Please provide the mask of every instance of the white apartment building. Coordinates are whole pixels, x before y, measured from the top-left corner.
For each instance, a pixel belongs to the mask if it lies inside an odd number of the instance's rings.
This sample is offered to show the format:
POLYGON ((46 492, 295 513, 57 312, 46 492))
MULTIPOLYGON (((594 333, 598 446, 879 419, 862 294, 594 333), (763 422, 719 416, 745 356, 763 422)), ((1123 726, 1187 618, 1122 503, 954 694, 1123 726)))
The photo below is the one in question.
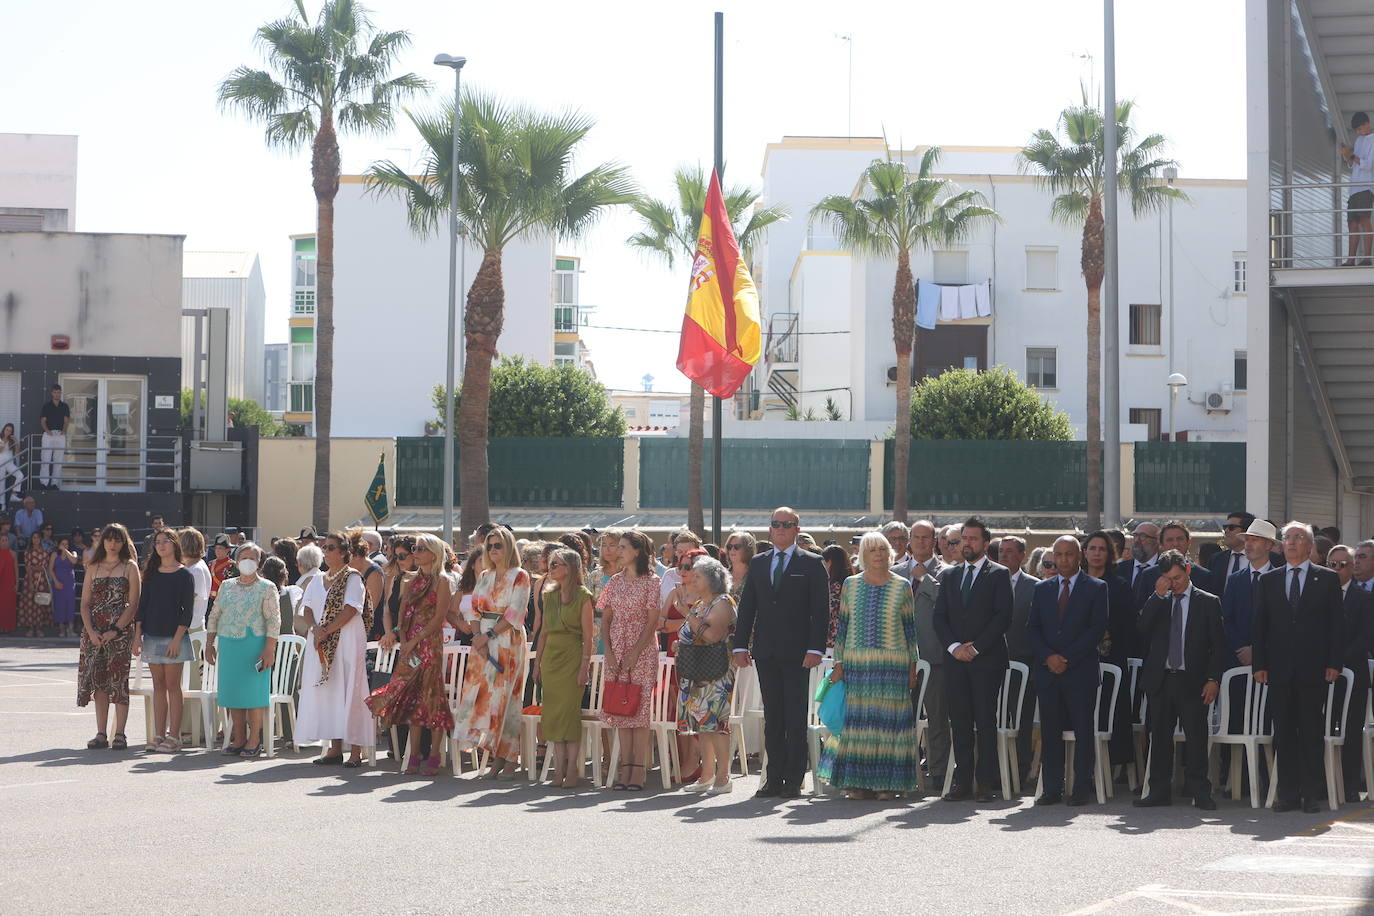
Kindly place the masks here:
MULTIPOLYGON (((228 311, 229 346, 226 396, 232 398, 251 399, 263 406, 266 397, 264 380, 265 358, 264 340, 266 296, 258 255, 253 252, 187 252, 183 256, 182 300, 185 310, 220 308, 228 311)), ((195 377, 196 341, 195 318, 183 315, 181 327, 182 377, 189 388, 195 377)))
POLYGON ((16 134, 0 133, 0 231, 75 231, 75 211, 77 180, 77 137, 70 135, 16 134))
MULTIPOLYGON (((890 324, 895 258, 865 258, 840 250, 827 224, 808 225, 810 209, 827 194, 855 194, 864 167, 889 154, 881 138, 786 137, 766 150, 763 172, 763 199, 790 207, 793 219, 774 225, 753 257, 765 323, 766 349, 738 413, 771 419, 784 417, 790 404, 820 413, 829 397, 847 420, 892 422, 895 414, 895 361, 890 324)), ((1247 386, 1245 181, 1180 178, 1175 182, 1191 200, 1173 205, 1171 237, 1167 212, 1134 219, 1128 205, 1121 206, 1120 275, 1121 416, 1123 441, 1168 437, 1170 403, 1169 374, 1180 371, 1189 381, 1176 400, 1174 423, 1181 439, 1238 440, 1245 438, 1247 386)), ((991 315, 937 321, 935 329, 917 331, 912 367, 915 380, 954 367, 1008 366, 1068 414, 1080 437, 1086 422, 1086 290, 1080 272, 1081 230, 1051 220, 1051 196, 1018 170, 1015 147, 949 147, 944 147, 938 172, 962 188, 978 189, 1002 218, 949 250, 916 251, 911 264, 915 279, 948 286, 987 283, 991 315)), ((924 149, 890 152, 914 168, 924 149)))
MULTIPOLYGON (((422 238, 409 229, 403 200, 369 193, 361 176, 343 176, 335 207, 334 372, 332 436, 423 436, 426 423, 436 419, 429 391, 445 379, 448 294, 449 240, 446 231, 422 238)), ((588 309, 578 303, 580 259, 558 253, 552 237, 519 239, 504 250, 502 269, 505 300, 504 329, 498 341, 499 356, 519 356, 543 364, 567 362, 592 370, 587 349, 579 333, 588 309)), ((292 303, 290 315, 289 400, 284 419, 313 433, 316 247, 314 235, 292 236, 292 303)), ((459 248, 466 262, 460 281, 460 309, 482 259, 481 247, 467 242, 459 248)))
POLYGON ((1248 246, 1251 264, 1265 267, 1251 271, 1248 317, 1249 348, 1256 383, 1248 414, 1247 499, 1249 510, 1277 519, 1294 518, 1341 527, 1349 544, 1374 531, 1374 398, 1374 266, 1344 266, 1347 240, 1345 211, 1350 175, 1336 151, 1341 142, 1352 142, 1351 117, 1360 110, 1374 116, 1374 6, 1366 0, 1247 0, 1248 246))

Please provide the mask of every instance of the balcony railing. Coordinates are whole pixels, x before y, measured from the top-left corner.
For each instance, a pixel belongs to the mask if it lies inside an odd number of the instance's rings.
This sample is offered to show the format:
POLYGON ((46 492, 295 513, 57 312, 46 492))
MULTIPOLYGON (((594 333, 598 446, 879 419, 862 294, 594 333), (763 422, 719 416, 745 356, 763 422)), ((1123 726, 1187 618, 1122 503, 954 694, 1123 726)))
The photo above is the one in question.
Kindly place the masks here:
POLYGON ((107 434, 100 445, 95 437, 82 437, 69 433, 66 447, 60 451, 43 448, 42 434, 32 434, 24 438, 24 446, 19 456, 18 469, 24 476, 23 489, 37 488, 37 484, 54 482, 63 491, 91 491, 180 493, 182 489, 182 439, 176 436, 148 436, 140 446, 137 437, 130 437, 132 444, 123 444, 119 435, 107 434))
POLYGON ((1350 235, 1347 228, 1347 199, 1357 185, 1347 182, 1271 185, 1270 233, 1271 237, 1270 263, 1272 269, 1304 268, 1321 269, 1361 266, 1357 256, 1351 264, 1347 254, 1350 235))
POLYGON ((799 358, 799 317, 797 313, 778 313, 770 316, 766 354, 767 363, 796 363, 799 358))

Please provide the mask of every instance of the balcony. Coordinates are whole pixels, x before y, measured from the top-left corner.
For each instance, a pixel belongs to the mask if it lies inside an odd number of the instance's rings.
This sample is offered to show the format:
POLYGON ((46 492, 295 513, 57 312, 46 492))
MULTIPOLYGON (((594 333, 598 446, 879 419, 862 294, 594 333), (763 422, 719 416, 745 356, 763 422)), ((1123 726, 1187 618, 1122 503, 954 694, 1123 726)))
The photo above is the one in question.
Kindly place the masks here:
POLYGON ((795 365, 799 359, 799 315, 795 313, 776 313, 770 317, 765 352, 765 360, 771 368, 781 364, 795 365))

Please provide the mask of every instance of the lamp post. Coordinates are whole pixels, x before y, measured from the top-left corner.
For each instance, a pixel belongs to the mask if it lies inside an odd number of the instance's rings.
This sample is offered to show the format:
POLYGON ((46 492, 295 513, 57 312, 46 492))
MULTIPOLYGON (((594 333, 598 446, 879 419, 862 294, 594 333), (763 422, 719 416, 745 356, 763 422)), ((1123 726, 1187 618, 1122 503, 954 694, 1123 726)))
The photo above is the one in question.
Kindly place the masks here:
MULTIPOLYGON (((1173 196, 1168 199, 1167 220, 1168 250, 1168 366, 1172 379, 1175 372, 1174 334, 1175 324, 1174 265, 1173 196)), ((1163 170, 1164 177, 1171 188, 1178 176, 1178 169, 1172 165, 1163 170)))
POLYGON ((1120 383, 1118 281, 1118 210, 1117 135, 1115 75, 1114 0, 1104 0, 1104 101, 1103 105, 1104 135, 1103 163, 1104 167, 1103 209, 1104 227, 1104 277, 1101 301, 1102 360, 1104 369, 1102 414, 1104 431, 1102 524, 1108 528, 1121 523, 1120 502, 1120 383))
POLYGON ((1166 383, 1170 390, 1169 425, 1170 442, 1177 442, 1176 435, 1175 406, 1180 389, 1187 385, 1188 381, 1184 375, 1175 371, 1169 375, 1166 383))
POLYGON ((447 351, 444 408, 443 500, 443 536, 446 543, 452 544, 454 511, 455 432, 454 427, 453 392, 455 381, 455 351, 457 337, 461 335, 462 326, 457 303, 458 294, 457 273, 458 223, 457 201, 458 197, 459 109, 461 82, 461 71, 466 62, 466 57, 438 54, 433 64, 452 68, 455 76, 454 102, 450 172, 450 240, 447 321, 447 351))

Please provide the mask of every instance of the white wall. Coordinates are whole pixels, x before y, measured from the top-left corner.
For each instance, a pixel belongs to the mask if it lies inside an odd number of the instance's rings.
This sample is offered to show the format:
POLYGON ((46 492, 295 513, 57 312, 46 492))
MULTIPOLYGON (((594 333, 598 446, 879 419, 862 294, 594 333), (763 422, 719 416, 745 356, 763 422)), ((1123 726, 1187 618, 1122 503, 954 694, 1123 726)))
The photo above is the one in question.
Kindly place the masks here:
MULTIPOLYGON (((335 206, 335 334, 333 436, 342 437, 423 435, 424 422, 435 419, 429 391, 445 377, 449 242, 444 232, 424 239, 410 232, 401 199, 371 195, 356 176, 345 176, 335 206)), ((503 253, 503 277, 506 299, 504 327, 497 344, 500 355, 519 355, 544 364, 552 362, 553 340, 552 277, 555 250, 549 238, 514 242, 503 253)), ((481 249, 469 243, 466 252, 466 282, 470 285, 481 262, 481 249)))
MULTIPOLYGON (((185 277, 182 282, 184 309, 225 308, 229 313, 229 344, 226 391, 228 397, 252 399, 262 405, 265 399, 264 379, 265 363, 265 293, 258 256, 245 254, 244 261, 251 260, 251 268, 245 276, 223 277, 185 277)), ((194 383, 195 318, 183 316, 181 333, 182 377, 188 388, 194 383)))
POLYGON ((158 235, 0 232, 0 338, 4 350, 21 353, 49 353, 52 334, 67 334, 71 340, 69 353, 111 356, 180 357, 180 332, 182 236, 158 235))
POLYGON ((66 210, 68 218, 66 230, 75 230, 76 181, 77 177, 77 137, 65 135, 13 134, 0 133, 0 207, 54 210, 66 210))

